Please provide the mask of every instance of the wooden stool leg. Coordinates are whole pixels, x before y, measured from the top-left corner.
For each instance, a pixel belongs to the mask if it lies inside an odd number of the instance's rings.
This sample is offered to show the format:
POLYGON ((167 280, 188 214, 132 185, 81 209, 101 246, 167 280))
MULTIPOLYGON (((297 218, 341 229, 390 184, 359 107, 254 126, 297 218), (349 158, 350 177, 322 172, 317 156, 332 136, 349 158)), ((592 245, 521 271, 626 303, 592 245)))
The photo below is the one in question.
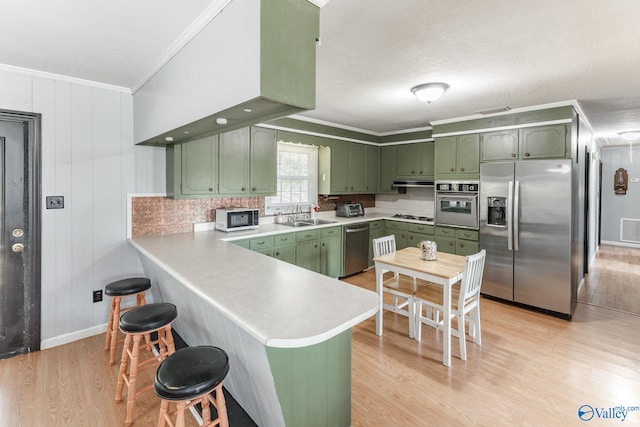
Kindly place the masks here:
POLYGON ((109 365, 113 366, 115 364, 115 360, 117 345, 117 341, 119 330, 119 321, 121 309, 121 297, 114 297, 114 304, 112 322, 110 326, 111 330, 111 334, 110 353, 109 365))
POLYGON ((115 298, 111 298, 111 301, 109 314, 109 318, 106 329, 106 334, 105 345, 104 350, 106 351, 110 349, 111 339, 112 330, 112 326, 114 314, 115 302, 115 298))
POLYGON ((175 427, 185 427, 185 414, 186 402, 184 401, 181 401, 177 402, 177 415, 175 427))
POLYGON ((217 410, 219 422, 220 427, 229 427, 225 400, 223 392, 222 384, 219 384, 215 389, 216 410, 217 410))
POLYGON ((133 338, 133 347, 131 357, 131 361, 127 397, 127 406, 125 426, 130 426, 133 422, 133 415, 135 407, 138 369, 140 342, 142 338, 142 334, 136 334, 133 338))
POLYGON ((169 413, 170 401, 162 399, 161 402, 160 413, 159 415, 157 427, 166 427, 167 425, 167 418, 169 413))
POLYGON ((129 355, 127 350, 130 348, 132 340, 132 335, 127 334, 125 338, 120 367, 118 375, 116 396, 114 401, 119 402, 122 400, 122 394, 125 381, 126 370, 127 368, 129 355))
POLYGON ((199 400, 202 410, 202 416, 203 424, 201 425, 205 426, 212 421, 211 415, 210 404, 209 400, 206 396, 202 396, 199 400))

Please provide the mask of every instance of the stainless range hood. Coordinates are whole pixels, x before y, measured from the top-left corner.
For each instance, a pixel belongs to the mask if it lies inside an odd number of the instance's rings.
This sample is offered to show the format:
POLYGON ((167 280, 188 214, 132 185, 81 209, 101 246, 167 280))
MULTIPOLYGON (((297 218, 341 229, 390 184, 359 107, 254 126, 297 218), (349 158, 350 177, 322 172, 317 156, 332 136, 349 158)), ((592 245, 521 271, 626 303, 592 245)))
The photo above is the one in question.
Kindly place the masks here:
POLYGON ((427 180, 429 179, 421 180, 415 180, 408 179, 404 180, 394 180, 393 187, 400 188, 424 187, 434 187, 434 180, 427 180))

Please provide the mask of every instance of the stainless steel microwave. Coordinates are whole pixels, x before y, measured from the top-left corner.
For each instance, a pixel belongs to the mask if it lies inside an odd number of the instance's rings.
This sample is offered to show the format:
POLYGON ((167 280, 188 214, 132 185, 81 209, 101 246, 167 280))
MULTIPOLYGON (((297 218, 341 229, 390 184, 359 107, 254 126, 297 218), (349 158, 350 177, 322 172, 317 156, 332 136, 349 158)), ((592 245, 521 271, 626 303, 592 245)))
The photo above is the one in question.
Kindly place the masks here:
POLYGON ((259 210, 255 208, 228 208, 224 209, 216 209, 216 229, 221 230, 226 232, 253 229, 257 229, 259 225, 259 210))

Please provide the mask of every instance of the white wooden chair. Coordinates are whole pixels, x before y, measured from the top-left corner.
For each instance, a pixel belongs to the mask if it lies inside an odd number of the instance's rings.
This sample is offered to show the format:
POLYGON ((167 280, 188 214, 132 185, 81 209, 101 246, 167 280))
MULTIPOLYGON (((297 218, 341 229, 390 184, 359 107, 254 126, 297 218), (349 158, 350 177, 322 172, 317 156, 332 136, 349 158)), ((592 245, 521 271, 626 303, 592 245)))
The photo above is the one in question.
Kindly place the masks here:
MULTIPOLYGON (((415 279, 407 276, 394 273, 394 277, 384 280, 383 285, 383 292, 390 293, 393 297, 393 304, 384 303, 383 308, 408 317, 410 320, 413 319, 413 294, 416 289, 416 284, 415 279)), ((393 234, 375 239, 373 239, 373 249, 374 257, 388 254, 396 251, 395 238, 393 234)))
MULTIPOLYGON (((466 257, 461 282, 453 286, 451 300, 452 304, 451 318, 457 318, 457 329, 451 328, 451 335, 458 337, 459 342, 461 359, 466 361, 466 344, 465 321, 469 321, 469 333, 475 343, 481 346, 480 308, 479 304, 480 292, 486 255, 486 250, 482 249, 479 253, 466 257)), ((441 286, 429 286, 431 287, 420 288, 414 293, 416 338, 419 342, 421 338, 421 324, 425 324, 442 330, 444 324, 444 319, 441 320, 439 314, 433 319, 429 312, 434 310, 438 313, 442 313, 444 309, 443 300, 443 290, 441 286), (426 316, 423 316, 423 308, 426 308, 426 316)))

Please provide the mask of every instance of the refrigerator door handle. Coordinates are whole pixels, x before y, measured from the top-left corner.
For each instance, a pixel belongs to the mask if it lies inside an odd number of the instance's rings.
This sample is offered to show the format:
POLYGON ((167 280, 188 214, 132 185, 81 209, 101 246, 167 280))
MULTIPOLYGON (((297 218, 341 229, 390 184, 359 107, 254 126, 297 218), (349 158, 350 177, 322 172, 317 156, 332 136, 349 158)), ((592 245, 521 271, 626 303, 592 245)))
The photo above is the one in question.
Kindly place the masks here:
POLYGON ((506 216, 507 214, 507 240, 508 250, 511 251, 513 250, 513 241, 512 224, 513 220, 512 209, 513 187, 513 181, 509 181, 508 186, 507 209, 506 216))
POLYGON ((515 181, 514 189, 513 218, 513 242, 514 250, 517 251, 519 250, 519 190, 520 192, 519 185, 519 181, 515 181))

